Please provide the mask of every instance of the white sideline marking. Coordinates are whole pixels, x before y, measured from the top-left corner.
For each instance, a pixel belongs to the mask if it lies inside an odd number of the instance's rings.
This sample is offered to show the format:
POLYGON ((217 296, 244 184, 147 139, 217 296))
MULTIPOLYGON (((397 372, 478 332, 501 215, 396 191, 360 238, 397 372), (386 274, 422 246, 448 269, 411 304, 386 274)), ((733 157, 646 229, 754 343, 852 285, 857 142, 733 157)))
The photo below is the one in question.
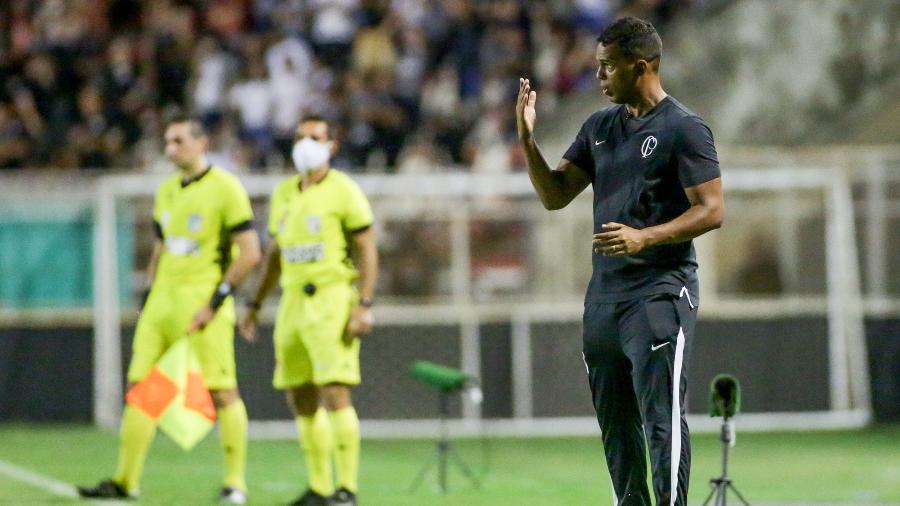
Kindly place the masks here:
POLYGON ((4 460, 0 460, 0 473, 8 477, 44 490, 58 496, 77 498, 79 497, 75 489, 72 485, 38 474, 4 460))
MULTIPOLYGON (((76 499, 80 498, 74 486, 34 472, 11 463, 0 458, 0 474, 12 479, 46 491, 58 496, 76 499)), ((97 501, 85 501, 85 504, 126 505, 121 501, 108 501, 106 500, 101 503, 97 501)))

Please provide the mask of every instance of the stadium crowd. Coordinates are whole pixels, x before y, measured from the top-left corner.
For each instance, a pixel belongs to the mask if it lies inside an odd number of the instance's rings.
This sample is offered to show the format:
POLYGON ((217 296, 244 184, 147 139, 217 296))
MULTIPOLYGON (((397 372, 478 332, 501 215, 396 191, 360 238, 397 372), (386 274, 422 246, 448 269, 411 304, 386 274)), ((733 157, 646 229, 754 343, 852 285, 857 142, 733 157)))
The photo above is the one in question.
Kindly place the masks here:
POLYGON ((630 13, 663 25, 679 10, 692 3, 667 0, 345 0, 7 0, 0 5, 0 168, 115 169, 165 170, 159 129, 168 115, 181 110, 200 116, 212 135, 212 161, 236 171, 283 167, 291 149, 293 130, 299 118, 309 113, 323 116, 336 123, 342 141, 335 165, 346 168, 424 173, 445 166, 466 167, 474 171, 508 171, 523 166, 516 147, 514 117, 510 111, 520 75, 531 75, 540 87, 544 104, 593 86, 595 34, 616 16, 630 13))

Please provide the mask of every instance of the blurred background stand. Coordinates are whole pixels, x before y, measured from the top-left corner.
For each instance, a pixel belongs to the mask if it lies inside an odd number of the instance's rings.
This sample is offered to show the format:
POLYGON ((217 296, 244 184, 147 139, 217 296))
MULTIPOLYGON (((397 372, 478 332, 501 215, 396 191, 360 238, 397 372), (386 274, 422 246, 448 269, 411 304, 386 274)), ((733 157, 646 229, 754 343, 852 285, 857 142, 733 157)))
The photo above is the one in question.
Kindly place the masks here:
POLYGON ((449 414, 449 400, 450 396, 464 391, 468 388, 478 389, 473 379, 462 371, 426 361, 418 361, 411 364, 410 373, 412 378, 438 391, 438 412, 440 424, 439 438, 436 443, 435 453, 424 464, 410 487, 410 492, 416 491, 430 470, 437 464, 438 470, 438 483, 441 493, 447 493, 447 473, 449 464, 454 464, 476 489, 480 484, 471 469, 455 450, 450 442, 447 421, 449 414))
POLYGON ((723 417, 720 435, 720 441, 722 445, 722 472, 720 476, 710 480, 711 491, 702 505, 706 506, 715 496, 714 506, 727 506, 727 494, 730 489, 745 506, 750 506, 728 476, 727 469, 730 448, 736 443, 733 417, 740 412, 740 388, 737 378, 727 374, 720 374, 715 377, 711 384, 709 403, 711 417, 723 417))

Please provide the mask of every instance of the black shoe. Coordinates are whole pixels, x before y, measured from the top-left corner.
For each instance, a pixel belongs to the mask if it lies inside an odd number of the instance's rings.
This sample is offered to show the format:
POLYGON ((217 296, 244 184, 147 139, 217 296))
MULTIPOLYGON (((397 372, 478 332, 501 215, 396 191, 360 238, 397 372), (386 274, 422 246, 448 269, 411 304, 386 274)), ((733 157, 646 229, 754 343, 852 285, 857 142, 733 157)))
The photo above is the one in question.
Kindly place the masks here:
POLYGON ((110 479, 99 482, 95 487, 84 487, 80 486, 76 487, 80 497, 84 498, 105 499, 136 499, 136 495, 129 494, 122 486, 110 479))
POLYGON ((310 489, 308 489, 304 494, 294 501, 288 504, 290 506, 330 506, 329 498, 321 495, 310 489))
POLYGON ((244 491, 230 487, 224 487, 218 497, 218 502, 221 504, 227 504, 244 505, 247 500, 247 496, 244 491))
POLYGON ((331 506, 357 506, 356 494, 341 486, 331 497, 331 506))

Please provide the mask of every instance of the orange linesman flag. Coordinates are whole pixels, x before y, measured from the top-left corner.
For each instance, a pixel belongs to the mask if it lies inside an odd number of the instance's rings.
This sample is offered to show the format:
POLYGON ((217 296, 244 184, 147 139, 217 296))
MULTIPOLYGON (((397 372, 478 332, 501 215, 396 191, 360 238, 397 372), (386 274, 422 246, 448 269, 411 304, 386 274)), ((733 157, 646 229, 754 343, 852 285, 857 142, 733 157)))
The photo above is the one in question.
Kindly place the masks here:
POLYGON ((170 347, 148 374, 127 393, 126 400, 130 405, 142 411, 158 423, 160 428, 184 450, 189 450, 205 437, 212 428, 216 418, 215 408, 199 366, 199 363, 187 337, 183 338, 170 347))

